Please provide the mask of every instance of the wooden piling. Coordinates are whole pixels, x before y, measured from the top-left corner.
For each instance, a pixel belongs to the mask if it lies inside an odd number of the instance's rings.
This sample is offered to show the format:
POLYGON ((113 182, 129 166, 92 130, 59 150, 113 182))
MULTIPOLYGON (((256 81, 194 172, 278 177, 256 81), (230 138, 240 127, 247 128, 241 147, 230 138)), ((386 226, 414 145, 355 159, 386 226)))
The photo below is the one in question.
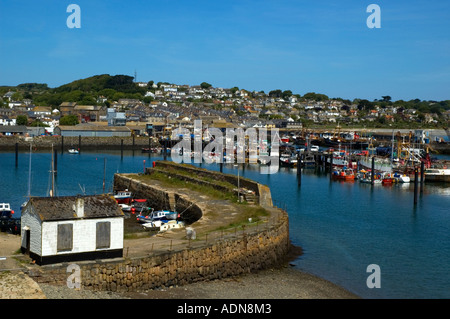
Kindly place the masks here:
POLYGON ((422 161, 421 160, 420 176, 420 192, 423 193, 424 183, 424 162, 422 161))
POLYGON ((417 195, 418 189, 417 191, 418 185, 418 168, 415 168, 414 173, 414 205, 418 204, 417 203, 417 195))
POLYGON ((167 140, 164 140, 164 144, 163 142, 164 145, 163 150, 164 154, 163 155, 165 161, 167 158, 167 140))
POLYGON ((330 179, 332 178, 333 172, 333 154, 331 154, 330 157, 330 179))
POLYGON ((15 166, 18 167, 18 143, 15 143, 15 166))

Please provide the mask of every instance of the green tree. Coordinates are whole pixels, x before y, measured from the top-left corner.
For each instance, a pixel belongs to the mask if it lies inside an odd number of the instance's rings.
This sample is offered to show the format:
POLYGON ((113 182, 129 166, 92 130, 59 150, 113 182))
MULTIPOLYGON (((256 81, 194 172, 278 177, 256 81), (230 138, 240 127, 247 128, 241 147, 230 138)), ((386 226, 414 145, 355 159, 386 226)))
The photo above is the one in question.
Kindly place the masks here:
POLYGON ((23 100, 23 95, 19 92, 15 92, 11 97, 13 101, 19 101, 23 100))
POLYGON ((78 118, 76 115, 67 115, 62 117, 61 117, 59 122, 61 126, 62 125, 75 125, 79 123, 78 118))
POLYGON ((32 127, 47 127, 50 125, 45 124, 38 119, 34 121, 29 125, 32 127))
POLYGON ((282 90, 278 89, 277 90, 273 90, 269 92, 269 97, 281 98, 279 97, 281 97, 283 93, 282 90))
POLYGON ((287 99, 293 95, 292 91, 290 90, 285 90, 284 92, 283 90, 282 97, 283 99, 287 99))
POLYGON ((208 88, 212 87, 212 85, 206 82, 203 82, 200 84, 201 88, 206 89, 210 89, 208 88))
POLYGON ((28 117, 25 115, 18 115, 16 119, 16 124, 18 125, 22 125, 20 126, 25 125, 25 127, 28 123, 28 117))

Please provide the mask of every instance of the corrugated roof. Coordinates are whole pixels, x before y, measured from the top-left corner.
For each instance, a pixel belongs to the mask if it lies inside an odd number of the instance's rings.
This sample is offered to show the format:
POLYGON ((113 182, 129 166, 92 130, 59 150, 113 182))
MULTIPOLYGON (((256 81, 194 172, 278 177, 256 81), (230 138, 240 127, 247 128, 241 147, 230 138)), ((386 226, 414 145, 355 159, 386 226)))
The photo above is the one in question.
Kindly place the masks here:
POLYGON ((75 219, 88 218, 122 217, 124 216, 123 212, 118 205, 116 201, 112 196, 106 195, 95 195, 93 196, 74 196, 52 197, 32 197, 28 203, 25 211, 29 211, 29 206, 33 207, 33 213, 42 221, 71 220, 75 219), (77 199, 82 199, 84 202, 84 217, 77 216, 75 208, 77 204, 77 199))

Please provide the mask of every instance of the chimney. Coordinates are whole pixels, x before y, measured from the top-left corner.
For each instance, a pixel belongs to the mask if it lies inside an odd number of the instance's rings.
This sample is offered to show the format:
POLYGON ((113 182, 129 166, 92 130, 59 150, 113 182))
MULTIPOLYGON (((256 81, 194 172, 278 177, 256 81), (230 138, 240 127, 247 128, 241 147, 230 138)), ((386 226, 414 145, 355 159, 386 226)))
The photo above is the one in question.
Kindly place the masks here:
POLYGON ((77 217, 82 218, 84 217, 84 199, 82 198, 77 198, 74 206, 74 210, 77 217))

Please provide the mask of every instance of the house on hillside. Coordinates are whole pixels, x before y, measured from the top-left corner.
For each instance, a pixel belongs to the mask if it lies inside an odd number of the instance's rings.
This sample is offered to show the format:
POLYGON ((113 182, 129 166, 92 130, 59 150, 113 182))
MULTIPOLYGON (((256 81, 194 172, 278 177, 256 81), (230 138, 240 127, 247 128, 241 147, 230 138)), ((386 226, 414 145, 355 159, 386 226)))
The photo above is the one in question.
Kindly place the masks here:
POLYGON ((76 102, 64 102, 60 104, 59 108, 60 112, 60 116, 66 116, 75 114, 74 109, 77 104, 76 102))
POLYGON ((21 219, 21 251, 27 254, 40 265, 65 262, 111 258, 118 258, 123 256, 124 214, 113 197, 106 195, 89 196, 43 197, 32 197, 23 209, 21 219))

